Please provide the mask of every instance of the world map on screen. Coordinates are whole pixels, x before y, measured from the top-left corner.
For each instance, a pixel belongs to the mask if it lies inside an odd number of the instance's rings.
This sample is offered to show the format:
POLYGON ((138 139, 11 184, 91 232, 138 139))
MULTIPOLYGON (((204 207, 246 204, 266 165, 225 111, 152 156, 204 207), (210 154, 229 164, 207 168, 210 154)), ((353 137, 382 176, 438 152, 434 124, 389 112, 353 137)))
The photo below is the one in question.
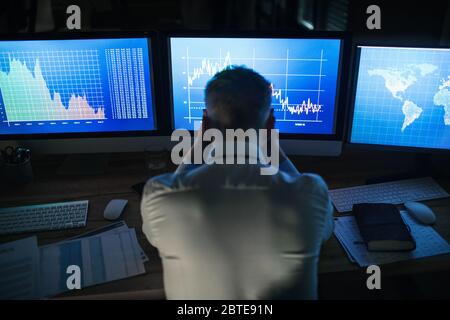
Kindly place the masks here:
POLYGON ((450 149, 450 49, 367 47, 360 47, 360 56, 352 126, 351 141, 357 143, 399 146, 427 148, 450 149))
MULTIPOLYGON (((421 116, 423 109, 414 102, 404 97, 405 92, 422 77, 424 77, 433 73, 438 69, 438 66, 430 64, 410 64, 404 70, 386 69, 371 69, 367 71, 370 76, 380 76, 384 79, 385 87, 391 93, 393 97, 403 102, 402 111, 405 117, 401 130, 404 131, 406 127, 410 125, 421 116)), ((450 92, 448 89, 450 86, 450 75, 447 80, 442 79, 442 83, 439 87, 433 99, 434 104, 444 108, 444 115, 443 120, 445 125, 450 125, 450 92)))

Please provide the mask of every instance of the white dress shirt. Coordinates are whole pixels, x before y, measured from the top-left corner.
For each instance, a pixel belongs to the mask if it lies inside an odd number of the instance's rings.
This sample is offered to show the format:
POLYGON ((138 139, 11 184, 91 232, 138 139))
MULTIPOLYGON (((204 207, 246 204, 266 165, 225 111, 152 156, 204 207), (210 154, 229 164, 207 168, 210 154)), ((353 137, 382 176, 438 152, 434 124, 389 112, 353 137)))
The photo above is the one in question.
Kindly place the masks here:
MULTIPOLYGON (((160 175, 149 180, 145 186, 141 206, 144 233, 152 245, 157 248, 162 259, 165 291, 167 299, 317 299, 317 271, 320 249, 323 242, 331 236, 333 229, 332 208, 326 184, 320 176, 313 174, 300 174, 288 158, 282 158, 278 173, 274 175, 260 175, 261 164, 221 165, 181 165, 175 173, 160 175)), ((237 154, 236 157, 243 157, 248 160, 248 154, 237 154)))

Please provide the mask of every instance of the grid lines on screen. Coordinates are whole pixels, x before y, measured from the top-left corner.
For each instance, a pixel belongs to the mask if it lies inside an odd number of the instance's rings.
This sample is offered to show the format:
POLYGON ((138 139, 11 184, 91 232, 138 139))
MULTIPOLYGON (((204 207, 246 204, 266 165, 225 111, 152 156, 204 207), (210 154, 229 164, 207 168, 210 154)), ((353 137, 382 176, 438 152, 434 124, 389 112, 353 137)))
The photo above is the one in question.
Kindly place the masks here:
POLYGON ((450 148, 450 127, 446 120, 449 115, 450 107, 450 100, 444 101, 450 96, 446 82, 450 74, 450 50, 404 48, 362 47, 360 53, 360 57, 352 127, 351 142, 358 143, 398 146, 432 148, 450 148))
POLYGON ((10 81, 8 87, 1 90, 5 94, 7 90, 10 97, 9 102, 4 104, 8 117, 6 122, 27 121, 87 120, 92 119, 105 119, 103 91, 101 83, 98 50, 66 50, 62 51, 26 51, 0 52, 0 69, 9 71, 9 76, 13 77, 15 72, 22 81, 10 81))
POLYGON ((207 82, 218 72, 231 66, 244 66, 258 72, 270 82, 272 87, 272 104, 276 121, 276 125, 281 132, 292 133, 332 133, 334 129, 334 119, 335 103, 340 44, 339 40, 291 39, 242 39, 220 38, 173 38, 171 42, 172 84, 172 91, 174 103, 175 127, 180 128, 196 129, 200 122, 204 105, 204 90, 207 82))

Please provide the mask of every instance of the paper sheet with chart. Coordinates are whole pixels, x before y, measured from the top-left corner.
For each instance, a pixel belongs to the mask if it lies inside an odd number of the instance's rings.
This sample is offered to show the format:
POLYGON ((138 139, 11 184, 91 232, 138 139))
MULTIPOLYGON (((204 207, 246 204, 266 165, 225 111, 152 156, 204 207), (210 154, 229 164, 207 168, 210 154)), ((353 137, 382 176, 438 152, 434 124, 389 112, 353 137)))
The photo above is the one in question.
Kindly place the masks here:
POLYGON ((145 269, 137 241, 136 234, 134 229, 129 229, 121 232, 102 234, 94 236, 76 239, 42 247, 40 249, 40 274, 42 294, 43 297, 49 297, 63 292, 68 290, 66 284, 67 277, 66 270, 69 265, 79 265, 82 271, 81 282, 81 288, 93 285, 126 278, 145 273, 145 269))
MULTIPOLYGON (((91 236, 102 234, 102 235, 111 234, 116 234, 118 233, 127 231, 129 228, 125 222, 125 221, 121 220, 100 228, 92 230, 82 234, 69 239, 68 240, 78 239, 91 236)), ((143 262, 145 262, 150 261, 148 257, 140 246, 137 240, 134 244, 140 252, 143 260, 143 262)))
POLYGON ((430 226, 426 226, 419 223, 409 216, 406 211, 400 211, 404 222, 411 228, 411 233, 416 242, 416 250, 408 252, 369 252, 361 237, 357 224, 353 216, 344 216, 335 219, 335 226, 334 233, 348 255, 351 261, 356 263, 362 267, 368 266, 374 264, 378 265, 401 261, 426 257, 450 253, 450 245, 430 226))

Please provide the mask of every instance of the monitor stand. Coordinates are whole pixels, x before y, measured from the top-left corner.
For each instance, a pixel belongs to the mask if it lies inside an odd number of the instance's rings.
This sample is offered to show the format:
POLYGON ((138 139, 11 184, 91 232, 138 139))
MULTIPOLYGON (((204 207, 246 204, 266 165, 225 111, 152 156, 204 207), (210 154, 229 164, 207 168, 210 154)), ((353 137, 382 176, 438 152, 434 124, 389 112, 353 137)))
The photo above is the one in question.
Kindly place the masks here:
POLYGON ((65 159, 56 172, 60 175, 95 175, 104 173, 107 171, 109 159, 109 154, 71 154, 67 155, 65 159))
POLYGON ((394 174, 383 176, 378 177, 370 178, 366 180, 366 184, 371 184, 387 182, 408 179, 420 178, 429 176, 433 177, 434 172, 432 164, 432 154, 414 154, 414 163, 413 168, 409 171, 402 172, 394 174))

